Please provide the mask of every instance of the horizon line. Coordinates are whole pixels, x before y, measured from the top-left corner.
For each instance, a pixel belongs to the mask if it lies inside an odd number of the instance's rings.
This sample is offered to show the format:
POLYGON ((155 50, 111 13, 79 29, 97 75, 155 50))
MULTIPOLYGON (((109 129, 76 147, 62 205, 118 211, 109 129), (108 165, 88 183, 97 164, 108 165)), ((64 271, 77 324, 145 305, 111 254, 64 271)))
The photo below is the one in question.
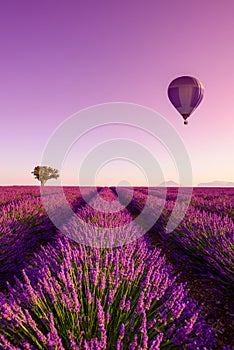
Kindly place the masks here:
MULTIPOLYGON (((93 185, 87 185, 89 184, 83 185, 77 185, 72 184, 60 185, 45 185, 42 187, 110 187, 137 187, 156 188, 154 187, 165 188, 163 187, 170 188, 187 188, 196 188, 194 187, 203 188, 209 188, 207 187, 214 188, 234 188, 234 183, 230 182, 230 185, 224 185, 220 184, 214 185, 205 185, 208 183, 201 183, 202 185, 197 184, 197 185, 190 186, 180 185, 178 184, 166 186, 160 184, 151 186, 143 185, 139 184, 135 185, 127 185, 129 186, 123 185, 99 185, 101 184, 93 185)), ((39 184, 0 184, 0 187, 39 187, 40 189, 41 185, 39 184)))

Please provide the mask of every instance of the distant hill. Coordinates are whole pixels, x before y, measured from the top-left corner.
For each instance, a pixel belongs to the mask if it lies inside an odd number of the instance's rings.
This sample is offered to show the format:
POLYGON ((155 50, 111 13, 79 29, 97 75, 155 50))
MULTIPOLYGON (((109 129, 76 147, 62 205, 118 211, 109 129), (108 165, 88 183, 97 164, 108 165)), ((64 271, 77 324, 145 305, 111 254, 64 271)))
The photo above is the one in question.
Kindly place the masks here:
POLYGON ((181 186, 177 183, 173 181, 167 181, 162 183, 158 186, 161 187, 179 187, 181 186))
POLYGON ((198 187, 234 187, 234 182, 226 181, 210 181, 212 182, 200 183, 199 182, 198 187))

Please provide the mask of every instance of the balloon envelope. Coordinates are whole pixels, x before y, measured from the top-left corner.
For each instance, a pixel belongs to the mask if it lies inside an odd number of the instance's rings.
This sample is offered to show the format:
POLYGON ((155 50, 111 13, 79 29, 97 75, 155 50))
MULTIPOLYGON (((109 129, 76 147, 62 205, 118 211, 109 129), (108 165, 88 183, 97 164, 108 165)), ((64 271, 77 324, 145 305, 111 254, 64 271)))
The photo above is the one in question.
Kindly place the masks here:
POLYGON ((187 124, 186 120, 190 115, 198 106, 202 100, 204 93, 204 88, 201 82, 197 79, 193 77, 189 76, 182 76, 173 80, 170 84, 168 88, 168 95, 169 99, 173 105, 183 117, 185 121, 185 124, 187 124))

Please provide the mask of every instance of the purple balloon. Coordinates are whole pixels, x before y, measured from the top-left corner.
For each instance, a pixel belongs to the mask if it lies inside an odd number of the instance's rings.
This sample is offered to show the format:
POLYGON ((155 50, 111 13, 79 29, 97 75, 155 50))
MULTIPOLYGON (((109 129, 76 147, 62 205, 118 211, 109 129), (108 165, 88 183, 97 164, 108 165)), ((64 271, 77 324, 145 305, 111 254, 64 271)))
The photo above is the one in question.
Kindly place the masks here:
POLYGON ((182 116, 185 119, 184 124, 188 123, 186 119, 190 116, 192 112, 196 109, 202 100, 204 93, 204 88, 201 82, 197 79, 193 77, 189 76, 182 76, 173 80, 170 84, 168 88, 168 95, 169 99, 173 105, 182 116))

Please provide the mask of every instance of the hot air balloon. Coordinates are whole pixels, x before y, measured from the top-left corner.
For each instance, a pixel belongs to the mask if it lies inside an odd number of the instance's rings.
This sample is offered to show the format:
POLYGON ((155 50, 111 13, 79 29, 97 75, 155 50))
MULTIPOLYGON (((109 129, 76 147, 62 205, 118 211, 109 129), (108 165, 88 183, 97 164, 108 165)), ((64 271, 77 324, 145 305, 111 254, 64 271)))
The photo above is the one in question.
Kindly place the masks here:
POLYGON ((198 106, 202 100, 204 93, 204 88, 201 82, 197 79, 193 77, 189 76, 182 76, 175 79, 169 84, 168 89, 168 95, 169 99, 173 105, 182 116, 184 119, 184 124, 187 125, 188 123, 187 119, 191 114, 198 106))

